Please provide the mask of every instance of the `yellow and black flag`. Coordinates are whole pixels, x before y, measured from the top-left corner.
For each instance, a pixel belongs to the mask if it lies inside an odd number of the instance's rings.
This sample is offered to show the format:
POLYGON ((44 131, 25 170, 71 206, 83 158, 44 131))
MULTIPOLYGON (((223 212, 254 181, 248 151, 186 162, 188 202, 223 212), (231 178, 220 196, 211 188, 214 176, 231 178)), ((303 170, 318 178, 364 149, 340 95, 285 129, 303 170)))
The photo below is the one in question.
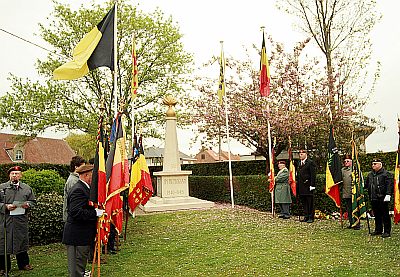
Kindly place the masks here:
POLYGON ((223 102, 223 98, 225 94, 225 59, 222 45, 221 43, 221 47, 220 64, 220 69, 219 82, 218 93, 219 103, 221 106, 223 102))
POLYGON ((114 46, 114 28, 115 6, 111 9, 99 24, 83 37, 73 50, 73 59, 54 70, 53 75, 53 80, 73 80, 84 76, 90 71, 102 66, 108 67, 112 70, 114 70, 114 60, 113 56, 114 46))

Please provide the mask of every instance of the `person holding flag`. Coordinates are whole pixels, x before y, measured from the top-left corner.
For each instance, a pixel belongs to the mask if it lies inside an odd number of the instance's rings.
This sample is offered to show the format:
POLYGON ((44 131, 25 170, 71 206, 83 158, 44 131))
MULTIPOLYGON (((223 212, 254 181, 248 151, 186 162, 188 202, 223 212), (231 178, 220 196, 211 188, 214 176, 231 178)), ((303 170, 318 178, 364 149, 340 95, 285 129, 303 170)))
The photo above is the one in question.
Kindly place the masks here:
POLYGON ((384 238, 390 237, 391 233, 391 219, 389 213, 389 205, 391 197, 393 190, 393 176, 384 168, 381 160, 376 158, 372 162, 372 171, 368 175, 366 179, 365 187, 368 191, 369 196, 371 203, 372 208, 375 218, 375 231, 370 235, 375 236, 380 235, 384 238))
POLYGON ((315 212, 314 203, 314 192, 316 188, 316 166, 313 160, 307 158, 307 150, 303 149, 299 151, 300 163, 297 172, 298 173, 297 180, 297 191, 303 205, 304 217, 302 221, 303 222, 311 223, 314 222, 314 216, 315 212))
POLYGON ((353 224, 352 219, 352 210, 353 212, 352 205, 352 159, 351 155, 347 154, 346 154, 344 158, 344 165, 341 170, 343 182, 342 185, 342 198, 345 205, 349 222, 349 226, 347 228, 349 229, 354 228, 352 229, 359 230, 360 226, 359 222, 356 226, 352 227, 353 224))
POLYGON ((284 219, 290 219, 290 206, 292 202, 289 183, 289 171, 286 167, 286 163, 283 159, 278 162, 278 167, 279 171, 275 177, 275 189, 274 193, 275 199, 275 203, 279 205, 280 211, 280 215, 277 217, 284 219))

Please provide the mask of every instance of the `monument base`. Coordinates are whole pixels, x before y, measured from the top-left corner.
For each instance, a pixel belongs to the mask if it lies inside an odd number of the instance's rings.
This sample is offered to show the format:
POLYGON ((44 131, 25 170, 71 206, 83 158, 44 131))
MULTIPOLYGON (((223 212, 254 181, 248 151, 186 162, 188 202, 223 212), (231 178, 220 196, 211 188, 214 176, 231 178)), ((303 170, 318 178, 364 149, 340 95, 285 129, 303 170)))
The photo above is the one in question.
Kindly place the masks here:
POLYGON ((188 196, 186 197, 179 197, 163 198, 156 196, 150 198, 148 202, 143 206, 139 207, 145 212, 171 211, 191 209, 195 209, 210 208, 214 206, 214 202, 209 201, 200 199, 193 197, 188 196))

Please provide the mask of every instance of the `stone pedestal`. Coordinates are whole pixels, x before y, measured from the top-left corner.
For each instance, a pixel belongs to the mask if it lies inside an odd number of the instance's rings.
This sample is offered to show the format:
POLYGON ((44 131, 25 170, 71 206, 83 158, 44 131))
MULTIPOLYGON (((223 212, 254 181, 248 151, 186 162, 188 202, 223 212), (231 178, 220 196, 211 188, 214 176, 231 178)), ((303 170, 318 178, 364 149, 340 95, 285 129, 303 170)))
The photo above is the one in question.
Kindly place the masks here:
POLYGON ((154 176, 157 176, 157 196, 150 198, 146 205, 141 207, 143 211, 148 212, 189 209, 204 208, 209 208, 213 206, 213 202, 208 201, 189 196, 188 176, 193 172, 189 171, 181 171, 176 128, 176 118, 173 106, 177 103, 175 99, 171 97, 166 97, 163 103, 169 106, 166 116, 166 132, 163 162, 163 171, 159 172, 154 172, 154 176))

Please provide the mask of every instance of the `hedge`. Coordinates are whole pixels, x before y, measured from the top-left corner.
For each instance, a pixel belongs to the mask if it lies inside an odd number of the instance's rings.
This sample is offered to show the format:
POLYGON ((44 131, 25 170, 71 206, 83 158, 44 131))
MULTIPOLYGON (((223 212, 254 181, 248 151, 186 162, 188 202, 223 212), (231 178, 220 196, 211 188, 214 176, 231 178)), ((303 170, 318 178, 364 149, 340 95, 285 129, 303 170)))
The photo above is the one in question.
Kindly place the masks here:
MULTIPOLYGON (((268 190, 268 183, 267 178, 263 175, 253 175, 249 176, 233 176, 234 200, 235 204, 248 206, 263 211, 267 211, 271 212, 271 195, 268 190)), ((230 195, 230 186, 228 177, 218 176, 189 176, 189 194, 194 197, 215 202, 231 202, 230 195)), ((325 174, 318 174, 316 180, 315 203, 315 209, 329 214, 339 210, 331 199, 325 193, 325 174)), ((296 198, 293 197, 291 209, 293 214, 297 214, 302 213, 301 206, 296 198)))
POLYGON ((23 172, 23 176, 21 181, 28 184, 32 189, 36 195, 53 192, 60 194, 58 195, 63 195, 64 187, 66 180, 61 177, 56 171, 52 170, 42 170, 38 171, 32 168, 23 172))
POLYGON ((36 197, 37 201, 36 205, 30 210, 29 215, 29 227, 30 243, 34 245, 42 245, 51 243, 56 242, 61 242, 64 224, 62 220, 62 215, 63 197, 57 193, 51 192, 53 193, 41 194, 36 197))

